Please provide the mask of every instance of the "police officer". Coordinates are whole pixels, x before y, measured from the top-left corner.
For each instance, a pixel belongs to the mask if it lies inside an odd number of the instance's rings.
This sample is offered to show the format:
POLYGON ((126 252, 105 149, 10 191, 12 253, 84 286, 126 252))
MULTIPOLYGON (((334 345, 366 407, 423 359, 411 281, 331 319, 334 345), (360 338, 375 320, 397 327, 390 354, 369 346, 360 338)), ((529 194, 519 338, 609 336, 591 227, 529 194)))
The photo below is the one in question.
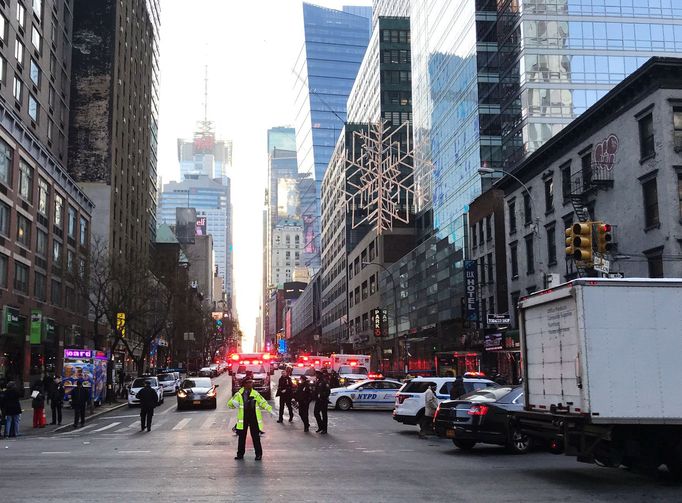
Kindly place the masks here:
POLYGON ((293 422, 293 411, 292 407, 293 389, 293 383, 291 379, 291 369, 287 368, 278 381, 278 388, 276 394, 279 398, 279 416, 278 423, 283 423, 284 406, 288 407, 289 417, 289 422, 293 422))
POLYGON ((83 387, 83 382, 79 380, 75 389, 71 393, 72 408, 74 409, 74 428, 78 427, 79 421, 82 428, 85 424, 85 413, 86 405, 91 402, 89 391, 83 387))
POLYGON ((314 414, 318 427, 316 433, 327 434, 328 419, 327 414, 327 409, 330 392, 330 388, 327 377, 322 371, 316 371, 317 381, 315 388, 315 401, 314 414))
POLYGON ((145 381, 144 387, 137 394, 137 398, 139 399, 141 406, 141 411, 140 415, 141 421, 141 432, 146 428, 148 432, 151 431, 151 426, 154 409, 158 404, 158 396, 156 391, 151 388, 151 381, 145 381))
POLYGON ((253 380, 249 377, 245 377, 242 384, 242 388, 228 401, 228 408, 237 408, 237 424, 236 426, 239 438, 237 454, 234 460, 242 460, 245 453, 247 431, 250 429, 257 461, 262 460, 262 450, 259 432, 262 430, 263 421, 261 414, 261 409, 272 412, 272 408, 262 396, 257 391, 253 389, 253 380))
POLYGON ((313 391, 309 382, 306 376, 301 376, 301 381, 296 391, 295 398, 298 404, 299 415, 304 425, 304 432, 309 432, 309 405, 313 398, 313 391))

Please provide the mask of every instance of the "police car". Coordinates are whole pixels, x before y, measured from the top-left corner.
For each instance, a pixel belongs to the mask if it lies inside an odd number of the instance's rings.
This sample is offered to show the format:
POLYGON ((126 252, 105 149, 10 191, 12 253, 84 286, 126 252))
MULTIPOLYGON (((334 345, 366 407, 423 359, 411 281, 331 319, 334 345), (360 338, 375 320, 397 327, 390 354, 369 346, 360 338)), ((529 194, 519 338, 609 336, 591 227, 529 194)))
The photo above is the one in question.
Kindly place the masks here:
POLYGON ((346 411, 352 408, 357 409, 377 409, 392 410, 397 392, 401 388, 402 383, 391 380, 364 380, 342 388, 333 388, 329 397, 330 407, 344 411, 346 411))

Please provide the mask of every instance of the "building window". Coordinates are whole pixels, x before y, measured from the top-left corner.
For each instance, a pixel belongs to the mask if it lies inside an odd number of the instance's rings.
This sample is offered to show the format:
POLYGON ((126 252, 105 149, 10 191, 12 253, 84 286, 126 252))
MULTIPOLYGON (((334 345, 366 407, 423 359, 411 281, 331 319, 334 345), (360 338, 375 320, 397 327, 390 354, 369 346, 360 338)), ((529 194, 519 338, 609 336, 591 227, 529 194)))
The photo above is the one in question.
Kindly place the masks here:
POLYGON ((361 286, 361 298, 363 301, 367 299, 368 295, 368 282, 366 281, 364 281, 361 286))
POLYGON ((509 228, 509 233, 512 234, 516 231, 516 217, 515 204, 515 200, 508 201, 509 228))
POLYGON ((648 272, 650 278, 663 278, 664 276, 663 265, 662 252, 658 252, 653 254, 647 254, 648 272))
POLYGON ((51 283, 51 302, 53 305, 60 306, 62 302, 61 287, 61 283, 53 279, 51 283))
POLYGON ((27 218, 20 214, 19 214, 17 218, 17 242, 22 245, 26 247, 30 247, 31 239, 31 222, 27 218))
POLYGON ((22 263, 15 261, 15 269, 14 288, 16 291, 24 294, 28 294, 29 270, 27 266, 22 263))
POLYGON ((43 0, 32 0, 32 4, 34 15, 39 19, 41 19, 42 15, 42 6, 43 0))
POLYGON ((471 228, 472 248, 476 248, 478 244, 477 241, 476 225, 473 225, 469 228, 471 228))
POLYGON ((55 205, 54 218, 54 225, 62 229, 63 221, 63 206, 64 202, 62 197, 55 193, 55 202, 54 207, 55 205))
POLYGON ((563 202, 566 203, 570 197, 571 191, 571 167, 570 162, 560 168, 562 179, 562 194, 563 202))
MULTIPOLYGON (((81 246, 86 246, 88 243, 88 221, 84 218, 80 216, 79 242, 81 246)), ((299 259, 299 252, 296 252, 296 258, 299 259)))
POLYGON ((6 18, 2 15, 0 15, 0 39, 4 41, 8 40, 7 39, 7 30, 8 22, 6 18))
POLYGON ((30 68, 30 76, 31 80, 35 86, 40 86, 40 68, 37 63, 34 59, 31 59, 30 68))
POLYGON ((349 292, 349 307, 353 307, 354 303, 354 297, 353 292, 349 292))
POLYGON ((7 288, 8 284, 8 258, 6 255, 0 254, 0 287, 7 288))
POLYGON ((62 265, 62 249, 61 242, 60 244, 57 240, 53 241, 53 266, 57 267, 61 267, 62 265))
POLYGON ((677 175, 678 183, 678 199, 679 213, 680 219, 682 222, 682 171, 678 171, 677 175))
POLYGON ((510 244, 510 257, 511 273, 512 279, 518 278, 518 259, 517 244, 510 244))
POLYGON ((353 265, 351 262, 348 267, 348 278, 351 279, 353 278, 353 265))
POLYGON ((33 175, 33 169, 27 164, 20 160, 19 165, 19 195, 27 201, 32 202, 33 189, 32 185, 33 175))
POLYGON ((376 291, 376 276, 374 275, 372 275, 369 280, 370 295, 373 295, 376 291))
POLYGON ((13 86, 13 95, 18 102, 20 103, 22 102, 22 98, 23 86, 22 81, 16 76, 14 77, 13 86))
POLYGON ((552 265, 556 264, 557 260, 556 235, 556 230, 554 225, 546 228, 547 242, 548 264, 552 265))
POLYGON ((6 76, 7 62, 4 58, 0 56, 0 81, 3 85, 6 81, 6 76))
POLYGON ((645 211, 645 228, 649 228, 654 227, 660 224, 659 215, 657 191, 656 178, 653 178, 643 183, 644 213, 645 211))
POLYGON ((490 215, 488 216, 487 216, 485 220, 485 224, 486 240, 488 241, 492 240, 493 237, 492 232, 492 216, 490 215))
POLYGON ((28 101, 28 112, 29 116, 34 122, 38 123, 39 106, 38 102, 33 95, 29 94, 28 101))
POLYGON ((534 240, 532 235, 525 237, 526 264, 527 274, 531 274, 534 273, 534 240))
POLYGON ((682 107, 675 107, 673 110, 674 137, 674 146, 675 150, 679 152, 682 151, 682 107))
POLYGON ((592 170, 592 158, 591 151, 581 157, 581 163, 582 185, 582 192, 588 189, 591 184, 593 175, 592 170))
POLYGON ((484 224, 483 220, 482 220, 478 222, 479 244, 483 246, 485 238, 484 233, 484 224))
POLYGON ((43 257, 47 257, 48 249, 48 234, 38 228, 37 232, 36 247, 36 254, 37 254, 43 257))
POLYGON ((653 115, 650 113, 639 120, 640 155, 641 159, 649 158, 655 154, 655 152, 653 122, 653 115))
POLYGON ((15 39, 15 57, 18 65, 23 65, 24 59, 24 46, 21 41, 17 39, 16 41, 15 39))
POLYGON ((46 282, 46 276, 38 272, 35 272, 34 295, 37 299, 43 302, 47 301, 46 282))
POLYGON ((11 210, 10 206, 9 206, 4 203, 0 203, 0 233, 4 236, 9 237, 10 233, 10 226, 11 210))
POLYGON ((46 217, 48 216, 49 208, 49 187, 46 181, 40 178, 38 182, 39 188, 39 192, 38 209, 39 213, 40 213, 46 217))
POLYGON ((531 195, 526 191, 523 196, 524 210, 524 224, 528 225, 532 224, 532 208, 531 195))
POLYGON ((544 184, 545 192, 545 202, 546 212, 550 212, 554 210, 554 203, 553 182, 553 178, 546 179, 544 184))
POLYGON ((32 33, 31 40, 33 45, 36 50, 40 53, 42 49, 42 37, 39 31, 35 25, 33 25, 32 29, 32 33))
POLYGON ((493 258, 493 254, 489 252, 488 257, 487 265, 488 269, 488 278, 489 282, 494 283, 495 281, 494 275, 495 275, 493 258))
POLYGON ((481 285, 485 285, 486 283, 486 273, 485 256, 483 256, 479 258, 479 264, 480 276, 479 281, 481 285))
POLYGON ((17 5, 17 17, 16 17, 19 27, 23 29, 25 25, 25 7, 19 2, 17 5))
POLYGON ((66 269, 69 274, 72 274, 74 271, 75 258, 75 254, 72 250, 68 249, 67 248, 66 265, 66 269))

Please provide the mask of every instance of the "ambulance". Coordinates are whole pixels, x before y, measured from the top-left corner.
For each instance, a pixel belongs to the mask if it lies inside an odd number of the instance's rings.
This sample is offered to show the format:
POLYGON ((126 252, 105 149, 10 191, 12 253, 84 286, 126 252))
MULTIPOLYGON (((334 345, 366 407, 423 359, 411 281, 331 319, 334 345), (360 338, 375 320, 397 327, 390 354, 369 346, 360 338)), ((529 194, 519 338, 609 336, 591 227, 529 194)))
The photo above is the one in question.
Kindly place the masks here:
POLYGON ((368 355, 331 354, 331 365, 333 370, 338 373, 341 385, 347 386, 355 382, 369 379, 369 373, 371 357, 368 355))
POLYGON ((254 389, 260 393, 266 399, 270 399, 272 395, 271 390, 271 376, 274 372, 274 357, 268 353, 235 353, 230 356, 230 374, 232 377, 232 393, 234 394, 240 389, 242 380, 249 374, 252 376, 254 383, 254 389))

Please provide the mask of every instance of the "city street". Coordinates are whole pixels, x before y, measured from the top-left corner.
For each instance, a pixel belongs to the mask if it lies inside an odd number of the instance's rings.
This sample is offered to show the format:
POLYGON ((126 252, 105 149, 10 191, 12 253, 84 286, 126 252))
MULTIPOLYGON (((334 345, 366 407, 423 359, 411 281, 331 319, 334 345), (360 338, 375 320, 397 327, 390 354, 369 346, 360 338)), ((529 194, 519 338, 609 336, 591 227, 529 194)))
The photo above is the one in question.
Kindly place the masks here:
POLYGON ((493 501, 671 501, 679 498, 680 487, 668 481, 664 473, 652 477, 576 463, 573 459, 539 452, 524 456, 513 456, 496 447, 480 447, 469 453, 458 451, 449 441, 438 439, 419 440, 416 427, 403 426, 393 421, 390 412, 354 411, 346 412, 330 411, 329 435, 305 434, 298 416, 293 423, 277 424, 274 418, 265 413, 264 460, 256 463, 249 441, 245 461, 235 462, 236 438, 230 430, 235 422, 235 412, 224 407, 230 393, 230 379, 226 374, 214 380, 220 384, 218 410, 175 411, 175 397, 166 397, 165 404, 156 410, 152 432, 140 432, 138 409, 122 408, 95 418, 79 431, 69 428, 39 436, 29 436, 0 443, 2 502, 42 501, 201 501, 493 501))

